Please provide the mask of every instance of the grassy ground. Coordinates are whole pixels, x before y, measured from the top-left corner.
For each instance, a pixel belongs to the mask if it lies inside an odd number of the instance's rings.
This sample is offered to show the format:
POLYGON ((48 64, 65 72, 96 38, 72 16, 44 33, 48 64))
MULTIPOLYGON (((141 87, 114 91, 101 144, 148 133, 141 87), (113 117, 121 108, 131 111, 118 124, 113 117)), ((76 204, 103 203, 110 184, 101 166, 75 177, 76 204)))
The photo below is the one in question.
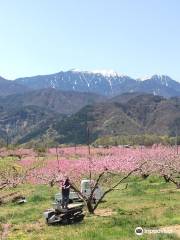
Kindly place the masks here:
POLYGON ((176 234, 145 234, 142 236, 136 236, 134 232, 135 228, 139 226, 148 229, 153 228, 157 229, 163 226, 169 226, 180 225, 180 192, 176 189, 174 185, 164 183, 162 179, 154 177, 144 180, 133 177, 129 181, 129 187, 125 190, 116 190, 111 193, 99 207, 93 216, 86 213, 86 216, 82 223, 66 226, 47 226, 43 217, 43 211, 51 207, 54 195, 58 190, 57 188, 51 188, 47 186, 35 186, 25 185, 17 188, 17 190, 26 195, 28 202, 23 205, 17 205, 14 203, 10 203, 0 206, 0 221, 2 224, 9 223, 10 227, 8 231, 8 240, 15 239, 25 239, 38 240, 36 239, 51 240, 59 239, 66 240, 119 240, 147 239, 168 240, 175 240, 180 239, 176 234))

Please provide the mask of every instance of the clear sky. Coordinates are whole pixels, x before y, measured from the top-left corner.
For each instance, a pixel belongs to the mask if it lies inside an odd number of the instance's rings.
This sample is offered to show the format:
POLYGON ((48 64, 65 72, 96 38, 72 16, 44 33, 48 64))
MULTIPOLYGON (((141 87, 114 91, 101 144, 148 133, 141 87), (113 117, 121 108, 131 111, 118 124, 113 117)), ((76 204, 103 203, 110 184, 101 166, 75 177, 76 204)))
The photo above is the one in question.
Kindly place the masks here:
POLYGON ((0 0, 0 75, 8 79, 14 79, 19 77, 53 73, 74 68, 83 70, 112 69, 120 73, 126 74, 132 77, 140 77, 148 74, 167 74, 176 80, 180 81, 180 0, 0 0))

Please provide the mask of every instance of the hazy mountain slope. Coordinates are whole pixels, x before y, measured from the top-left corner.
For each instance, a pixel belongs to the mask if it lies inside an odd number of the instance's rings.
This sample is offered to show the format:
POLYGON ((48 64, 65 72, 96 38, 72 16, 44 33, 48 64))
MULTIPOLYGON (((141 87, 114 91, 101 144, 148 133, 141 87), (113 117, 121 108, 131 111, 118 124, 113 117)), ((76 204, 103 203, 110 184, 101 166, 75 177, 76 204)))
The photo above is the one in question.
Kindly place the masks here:
POLYGON ((139 92, 134 92, 130 93, 126 92, 127 93, 123 93, 121 94, 116 96, 109 99, 109 102, 126 103, 130 100, 136 97, 137 96, 143 95, 145 93, 139 92))
POLYGON ((180 98, 173 98, 166 101, 162 101, 159 103, 151 116, 148 120, 149 120, 146 125, 146 128, 148 132, 155 132, 160 135, 166 134, 176 136, 176 130, 179 135, 180 133, 180 98))
POLYGON ((4 131, 1 132, 3 138, 6 139, 8 138, 8 142, 15 143, 28 134, 33 132, 36 129, 39 133, 44 132, 44 130, 49 128, 53 123, 60 120, 62 116, 51 111, 35 106, 28 106, 26 107, 21 107, 14 109, 11 108, 7 109, 3 109, 1 106, 0 123, 0 129, 4 131))
POLYGON ((98 102, 105 101, 106 98, 102 96, 93 93, 89 93, 69 92, 63 92, 59 90, 53 89, 44 89, 40 90, 37 90, 22 94, 11 95, 6 97, 1 97, 0 100, 0 105, 1 105, 7 108, 14 108, 14 109, 21 106, 37 106, 55 111, 55 112, 65 114, 71 114, 76 112, 86 105, 88 104, 92 104, 98 102))
POLYGON ((22 93, 29 91, 29 88, 27 86, 23 86, 23 85, 17 83, 17 82, 4 79, 5 78, 0 77, 0 96, 6 96, 11 94, 22 93))
POLYGON ((60 136, 59 141, 63 143, 74 142, 80 143, 87 142, 87 126, 89 127, 90 133, 90 141, 94 141, 97 137, 106 135, 133 134, 138 134, 141 130, 141 126, 136 122, 125 114, 120 104, 114 103, 106 103, 102 104, 97 104, 93 106, 87 106, 74 115, 68 118, 63 119, 60 123, 55 126, 56 131, 58 132, 60 136))
POLYGON ((154 114, 154 112, 161 101, 168 101, 168 100, 164 98, 159 96, 155 96, 150 94, 141 94, 143 95, 135 96, 135 97, 131 99, 123 105, 123 108, 126 114, 131 118, 138 122, 141 126, 146 127, 148 121, 152 114, 153 116, 154 114))
POLYGON ((82 109, 77 113, 68 118, 63 119, 60 123, 55 125, 56 130, 60 136, 59 141, 68 143, 69 142, 79 142, 77 143, 87 142, 87 124, 90 130, 90 140, 92 141, 99 137, 106 136, 126 135, 143 134, 148 133, 148 134, 171 135, 175 135, 175 122, 180 131, 180 98, 165 99, 165 98, 158 96, 148 95, 144 94, 144 95, 137 96, 126 103, 122 103, 108 102, 100 104, 96 104, 92 106, 87 106, 82 109))
MULTIPOLYGON (((50 137, 55 138, 60 143, 87 143, 87 125, 90 131, 90 140, 91 142, 100 137, 106 136, 129 135, 137 135, 146 133, 150 134, 169 135, 175 135, 176 131, 180 131, 180 98, 176 98, 166 99, 162 97, 149 94, 134 95, 134 97, 128 93, 127 96, 118 96, 110 101, 108 100, 104 102, 91 104, 84 107, 77 112, 70 115, 63 115, 58 113, 58 109, 55 111, 50 109, 50 107, 30 106, 23 106, 21 101, 24 99, 28 102, 31 98, 22 98, 17 95, 16 104, 10 104, 15 96, 10 96, 9 101, 4 105, 0 100, 0 138, 6 139, 8 134, 9 140, 14 143, 23 143, 31 141, 35 139, 42 141, 41 137, 46 136, 50 129, 52 133, 50 137)), ((36 91, 45 94, 45 97, 40 97, 43 106, 48 105, 48 102, 44 104, 45 99, 52 99, 47 97, 45 93, 50 93, 53 91, 53 97, 56 90, 44 90, 42 92, 36 91)), ((39 98, 36 99, 34 104, 37 103, 39 98)), ((66 100, 64 100, 64 105, 66 104, 66 100)))

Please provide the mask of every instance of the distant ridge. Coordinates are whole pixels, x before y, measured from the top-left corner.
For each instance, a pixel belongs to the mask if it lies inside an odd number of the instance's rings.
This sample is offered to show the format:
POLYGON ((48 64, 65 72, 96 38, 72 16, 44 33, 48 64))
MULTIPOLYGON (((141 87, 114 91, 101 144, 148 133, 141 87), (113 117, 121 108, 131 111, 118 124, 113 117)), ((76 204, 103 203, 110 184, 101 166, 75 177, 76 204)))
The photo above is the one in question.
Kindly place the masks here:
POLYGON ((152 134, 172 136, 176 135, 176 129, 180 130, 180 97, 175 97, 168 99, 161 96, 154 96, 153 94, 137 93, 130 93, 124 94, 108 99, 95 94, 72 92, 63 92, 53 89, 46 89, 42 90, 37 90, 24 94, 10 95, 6 97, 0 97, 0 139, 7 140, 11 143, 18 143, 39 142, 46 141, 62 143, 78 143, 83 144, 87 142, 87 123, 90 128, 90 142, 94 141, 99 138, 106 136, 111 136, 152 134))
POLYGON ((134 79, 130 77, 123 74, 120 74, 111 70, 82 71, 77 69, 73 69, 68 71, 62 71, 58 73, 47 75, 42 75, 30 77, 20 78, 15 80, 15 82, 22 86, 30 88, 34 90, 47 88, 51 88, 58 89, 64 91, 90 92, 110 97, 129 92, 141 92, 150 93, 154 95, 160 95, 166 97, 180 96, 180 83, 165 75, 155 75, 148 77, 144 78, 134 79))
POLYGON ((3 78, 0 75, 0 96, 5 96, 18 93, 24 93, 28 91, 29 91, 29 88, 28 87, 21 84, 19 84, 15 81, 13 81, 7 80, 3 78))

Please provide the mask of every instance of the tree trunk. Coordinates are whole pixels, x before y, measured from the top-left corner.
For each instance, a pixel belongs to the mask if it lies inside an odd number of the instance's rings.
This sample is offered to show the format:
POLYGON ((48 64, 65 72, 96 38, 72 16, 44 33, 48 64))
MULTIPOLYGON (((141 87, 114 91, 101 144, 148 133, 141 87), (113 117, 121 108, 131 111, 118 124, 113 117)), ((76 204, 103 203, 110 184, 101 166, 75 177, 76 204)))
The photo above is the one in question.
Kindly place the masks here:
POLYGON ((91 201, 87 201, 87 204, 86 202, 88 210, 90 214, 94 214, 94 209, 92 205, 91 201))
POLYGON ((143 179, 147 179, 149 176, 149 174, 144 174, 146 173, 142 174, 141 175, 143 179))
POLYGON ((164 179, 165 179, 166 183, 169 182, 170 182, 170 178, 166 175, 163 175, 164 179))

